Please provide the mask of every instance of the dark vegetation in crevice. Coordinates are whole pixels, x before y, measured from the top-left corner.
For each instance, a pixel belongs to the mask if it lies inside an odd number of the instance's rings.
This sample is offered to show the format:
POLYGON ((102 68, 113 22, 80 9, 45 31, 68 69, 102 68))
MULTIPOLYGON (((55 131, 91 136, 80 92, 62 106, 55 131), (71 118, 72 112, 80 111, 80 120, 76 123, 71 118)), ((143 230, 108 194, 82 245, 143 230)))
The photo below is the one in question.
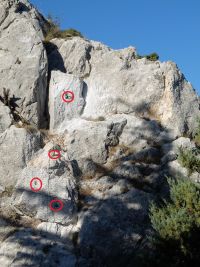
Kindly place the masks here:
MULTIPOLYGON (((10 89, 3 88, 3 94, 4 95, 0 96, 0 100, 5 106, 9 107, 11 115, 12 115, 14 121, 16 122, 24 119, 20 116, 20 115, 16 110, 16 108, 19 108, 18 104, 16 102, 20 100, 22 98, 16 97, 15 97, 14 93, 12 97, 11 98, 10 93, 10 89)), ((24 121, 26 121, 25 118, 24 121)))

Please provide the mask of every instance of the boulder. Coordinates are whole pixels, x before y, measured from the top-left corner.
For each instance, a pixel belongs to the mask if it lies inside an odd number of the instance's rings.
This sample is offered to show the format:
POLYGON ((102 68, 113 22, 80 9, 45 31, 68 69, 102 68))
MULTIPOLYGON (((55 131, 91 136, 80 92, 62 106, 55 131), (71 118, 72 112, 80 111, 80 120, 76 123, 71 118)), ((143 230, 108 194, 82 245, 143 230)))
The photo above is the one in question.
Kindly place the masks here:
POLYGON ((35 158, 31 160, 23 171, 19 180, 15 188, 15 191, 12 197, 14 204, 23 214, 40 219, 43 221, 57 223, 64 225, 73 224, 76 220, 76 209, 77 197, 76 182, 68 166, 69 162, 66 162, 64 156, 57 160, 53 160, 48 157, 49 146, 47 145, 43 150, 39 151, 35 158), (58 204, 50 204, 51 201, 59 200, 58 204), (40 162, 40 166, 38 166, 38 162, 40 162), (33 178, 37 178, 33 182, 33 178), (56 207, 53 205, 59 205, 56 207))
POLYGON ((45 121, 45 107, 47 83, 47 58, 45 49, 42 42, 43 36, 41 27, 45 22, 41 15, 25 0, 19 0, 7 1, 1 0, 0 3, 0 79, 0 96, 3 96, 3 88, 10 89, 10 94, 9 96, 12 102, 12 108, 16 110, 24 119, 38 126, 42 126, 45 121))
POLYGON ((184 167, 182 167, 178 160, 175 160, 171 162, 168 162, 167 167, 167 175, 171 176, 172 177, 183 177, 188 178, 189 176, 188 170, 184 167))
POLYGON ((68 122, 67 132, 65 138, 65 145, 67 149, 67 153, 70 160, 76 160, 82 166, 86 159, 90 159, 96 163, 101 164, 105 163, 107 158, 108 152, 105 145, 105 141, 107 137, 108 129, 106 122, 94 122, 83 120, 76 119, 78 120, 73 120, 68 122))
POLYGON ((195 146, 194 142, 193 142, 188 138, 185 137, 181 137, 177 139, 170 143, 167 143, 162 146, 162 150, 165 154, 171 151, 172 151, 177 154, 178 154, 179 148, 183 147, 181 148, 186 149, 190 149, 195 148, 195 146))
POLYGON ((19 128, 12 126, 2 134, 0 136, 0 159, 1 157, 0 171, 1 175, 0 180, 0 184, 4 187, 12 185, 16 185, 16 182, 21 179, 21 172, 28 162, 37 151, 41 148, 42 144, 41 134, 35 130, 31 133, 28 129, 23 128, 19 128))
POLYGON ((80 79, 74 76, 69 74, 65 74, 59 71, 51 71, 51 78, 49 90, 49 102, 50 124, 50 129, 58 131, 58 130, 63 128, 62 124, 65 123, 65 127, 67 127, 67 121, 74 118, 80 117, 80 116, 85 104, 85 93, 86 95, 84 84, 80 79), (64 102, 67 101, 65 98, 66 97, 65 92, 69 90, 69 97, 71 97, 70 102, 64 102))
POLYGON ((67 245, 69 249, 73 249, 73 242, 72 244, 73 235, 75 234, 76 230, 76 226, 74 225, 64 226, 56 223, 46 222, 41 222, 37 227, 37 228, 41 233, 42 234, 44 232, 52 234, 52 235, 56 241, 63 241, 67 245))

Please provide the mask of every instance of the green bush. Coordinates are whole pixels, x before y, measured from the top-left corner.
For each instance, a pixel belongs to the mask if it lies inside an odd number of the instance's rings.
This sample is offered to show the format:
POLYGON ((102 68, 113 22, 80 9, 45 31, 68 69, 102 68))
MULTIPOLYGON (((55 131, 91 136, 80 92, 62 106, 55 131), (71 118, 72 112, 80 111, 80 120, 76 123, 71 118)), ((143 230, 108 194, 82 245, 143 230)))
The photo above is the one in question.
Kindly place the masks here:
POLYGON ((159 55, 156 53, 150 53, 152 54, 141 56, 143 55, 138 55, 137 54, 136 59, 146 58, 151 61, 155 61, 159 60, 159 55))
POLYGON ((155 231, 155 235, 152 240, 156 253, 159 257, 149 259, 148 266, 200 266, 200 187, 189 180, 184 179, 172 180, 168 180, 170 188, 170 199, 167 201, 165 200, 162 205, 158 206, 159 205, 152 204, 150 208, 150 217, 152 225, 155 231))
POLYGON ((197 124, 198 122, 197 126, 193 139, 195 143, 199 148, 200 146, 200 119, 198 119, 197 124))
POLYGON ((49 42, 51 40, 55 38, 61 38, 66 39, 64 38, 72 37, 76 36, 83 37, 81 33, 78 31, 74 29, 61 30, 60 28, 60 24, 59 24, 58 20, 51 18, 53 17, 49 15, 47 19, 49 24, 48 30, 45 34, 45 42, 49 42))
POLYGON ((178 160, 182 166, 188 169, 189 175, 196 171, 196 172, 200 172, 200 160, 197 156, 195 150, 189 149, 183 149, 182 147, 180 148, 179 149, 178 160))

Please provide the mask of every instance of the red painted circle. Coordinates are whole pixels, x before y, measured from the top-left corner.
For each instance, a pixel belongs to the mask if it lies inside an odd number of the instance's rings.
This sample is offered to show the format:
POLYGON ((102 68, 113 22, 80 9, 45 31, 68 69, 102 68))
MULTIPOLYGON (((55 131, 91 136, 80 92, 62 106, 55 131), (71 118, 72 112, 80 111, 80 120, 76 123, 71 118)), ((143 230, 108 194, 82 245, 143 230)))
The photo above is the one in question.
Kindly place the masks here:
POLYGON ((35 177, 31 179, 30 183, 30 187, 32 191, 37 192, 41 190, 42 186, 42 182, 40 178, 36 177, 35 177), (40 185, 40 187, 36 189, 34 188, 32 184, 33 184, 34 181, 37 181, 35 180, 39 181, 40 185))
POLYGON ((63 209, 64 205, 62 201, 58 199, 53 199, 55 200, 51 200, 49 204, 49 207, 52 211, 57 212, 63 209), (51 206, 55 203, 59 203, 60 205, 60 207, 58 208, 54 208, 51 206))
POLYGON ((52 158, 50 159, 55 160, 61 157, 61 155, 60 150, 55 150, 51 149, 53 150, 49 150, 48 154, 49 158, 52 158), (51 154, 52 152, 56 152, 57 154, 57 156, 52 156, 51 154))
POLYGON ((75 97, 73 92, 68 90, 69 91, 64 91, 62 94, 62 100, 67 103, 73 102, 74 101, 74 97, 75 97), (71 99, 67 100, 66 98, 65 100, 65 96, 66 94, 70 94, 71 95, 71 99))

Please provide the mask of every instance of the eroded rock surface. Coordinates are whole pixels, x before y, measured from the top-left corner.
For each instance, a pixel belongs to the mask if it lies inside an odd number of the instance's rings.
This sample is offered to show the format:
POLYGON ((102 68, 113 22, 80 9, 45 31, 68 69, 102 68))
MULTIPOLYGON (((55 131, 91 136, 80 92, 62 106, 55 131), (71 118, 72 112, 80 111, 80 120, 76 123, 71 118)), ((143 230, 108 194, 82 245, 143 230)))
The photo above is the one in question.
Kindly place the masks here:
MULTIPOLYGON (((50 222, 58 223, 62 225, 68 225, 76 222, 76 215, 77 209, 76 207, 78 195, 77 194, 76 183, 75 179, 70 171, 69 164, 64 157, 56 161, 52 160, 48 157, 48 150, 45 146, 44 151, 39 151, 36 157, 31 160, 21 174, 21 176, 16 186, 15 191, 13 195, 13 202, 16 207, 24 214, 34 217, 43 221, 50 222), (63 207, 60 212, 55 212, 50 209, 50 202, 56 199, 62 201, 63 207), (34 180, 32 183, 31 180, 36 177, 40 179, 34 180), (41 190, 35 191, 33 190, 40 188, 41 186, 41 190), (39 162, 40 168, 38 165, 39 162)), ((53 209, 54 207, 52 204, 51 206, 53 209)), ((60 205, 59 203, 56 205, 60 205)))
POLYGON ((22 128, 18 128, 13 126, 8 129, 2 134, 0 136, 0 152, 1 162, 0 167, 1 177, 0 184, 4 187, 12 185, 12 186, 16 185, 16 182, 20 180, 22 176, 20 176, 22 171, 26 166, 28 162, 36 152, 40 149, 42 145, 42 141, 41 136, 39 132, 32 133, 27 129, 22 128))
POLYGON ((3 96, 3 88, 10 89, 10 97, 12 100, 14 107, 21 116, 30 122, 40 126, 45 122, 45 108, 47 79, 47 56, 42 41, 43 37, 41 25, 45 23, 40 14, 26 1, 7 1, 1 0, 0 3, 0 77, 1 84, 0 89, 0 95, 3 96))
POLYGON ((199 115, 198 98, 190 83, 188 83, 174 62, 166 62, 162 63, 158 61, 154 62, 145 59, 135 60, 136 50, 132 46, 127 49, 115 51, 101 44, 76 37, 71 40, 57 40, 55 38, 52 42, 55 46, 49 56, 50 64, 55 62, 54 58, 60 56, 60 61, 58 61, 56 66, 52 66, 51 69, 57 69, 83 78, 87 88, 86 104, 82 116, 86 118, 98 119, 100 117, 105 117, 119 113, 135 113, 147 118, 159 120, 166 128, 174 131, 174 134, 182 134, 194 130, 195 122, 199 115), (63 65, 64 69, 58 66, 63 65))
POLYGON ((74 76, 69 74, 65 74, 59 71, 51 71, 51 81, 49 89, 49 113, 51 114, 50 119, 50 129, 58 131, 62 126, 63 123, 65 123, 64 127, 68 126, 67 125, 67 121, 71 120, 71 119, 80 117, 80 116, 85 105, 85 93, 84 82, 78 78, 74 76), (66 99, 67 95, 71 99, 66 99), (73 102, 66 102, 71 101, 73 102))

